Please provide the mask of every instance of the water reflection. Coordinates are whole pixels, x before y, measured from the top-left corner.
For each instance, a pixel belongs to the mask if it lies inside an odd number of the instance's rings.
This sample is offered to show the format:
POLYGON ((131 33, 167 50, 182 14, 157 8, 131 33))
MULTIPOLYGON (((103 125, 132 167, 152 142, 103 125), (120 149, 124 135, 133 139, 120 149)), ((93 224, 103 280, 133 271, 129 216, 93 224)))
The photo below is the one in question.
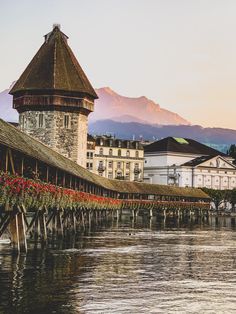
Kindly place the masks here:
POLYGON ((66 238, 60 241, 51 241, 47 247, 42 249, 32 243, 28 255, 13 255, 8 245, 0 245, 0 313, 136 313, 235 313, 236 309, 235 299, 236 295, 236 276, 235 218, 227 217, 213 217, 181 219, 177 217, 166 217, 165 220, 155 216, 151 220, 146 217, 137 217, 134 221, 127 215, 116 221, 108 221, 104 224, 99 226, 91 225, 89 229, 81 230, 80 234, 76 235, 68 234, 66 238))

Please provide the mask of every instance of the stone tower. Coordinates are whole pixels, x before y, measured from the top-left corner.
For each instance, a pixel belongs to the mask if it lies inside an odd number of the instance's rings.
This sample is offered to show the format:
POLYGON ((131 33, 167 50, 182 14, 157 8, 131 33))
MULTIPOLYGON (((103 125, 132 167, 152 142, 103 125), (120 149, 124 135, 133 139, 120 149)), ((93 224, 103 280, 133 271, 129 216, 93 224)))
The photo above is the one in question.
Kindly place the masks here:
POLYGON ((34 137, 58 152, 86 168, 87 131, 88 125, 88 114, 94 110, 94 100, 98 98, 94 90, 74 55, 67 42, 68 38, 60 29, 59 25, 54 25, 52 32, 44 36, 45 40, 43 44, 9 93, 13 95, 13 106, 19 113, 19 124, 21 130, 34 137))

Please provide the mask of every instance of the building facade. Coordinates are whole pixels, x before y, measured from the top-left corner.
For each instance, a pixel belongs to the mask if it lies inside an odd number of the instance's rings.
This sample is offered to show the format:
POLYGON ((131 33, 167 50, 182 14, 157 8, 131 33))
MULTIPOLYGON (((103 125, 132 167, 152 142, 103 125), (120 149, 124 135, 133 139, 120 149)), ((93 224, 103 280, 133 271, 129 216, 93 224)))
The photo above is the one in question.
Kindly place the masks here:
POLYGON ((125 140, 117 139, 113 137, 109 136, 96 136, 94 137, 88 136, 87 151, 87 169, 101 176, 111 179, 118 179, 132 181, 143 181, 144 152, 141 143, 138 141, 125 140))
POLYGON ((204 187, 214 189, 231 189, 236 188, 236 168, 231 157, 207 146, 193 140, 169 137, 151 144, 145 147, 144 180, 146 182, 157 184, 174 185, 182 187, 204 187))
POLYGON ((21 130, 34 137, 61 154, 86 168, 87 137, 88 123, 88 114, 94 110, 94 101, 97 97, 96 93, 91 85, 68 44, 68 38, 60 29, 60 25, 54 25, 52 31, 45 36, 45 41, 23 73, 9 93, 13 95, 13 106, 19 113, 19 125, 21 130))

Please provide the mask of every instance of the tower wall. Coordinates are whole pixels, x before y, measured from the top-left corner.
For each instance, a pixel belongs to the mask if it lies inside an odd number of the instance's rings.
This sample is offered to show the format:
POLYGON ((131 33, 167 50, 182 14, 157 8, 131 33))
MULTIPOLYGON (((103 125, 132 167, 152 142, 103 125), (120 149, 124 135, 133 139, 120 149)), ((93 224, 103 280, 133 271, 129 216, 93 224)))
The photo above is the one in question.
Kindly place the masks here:
POLYGON ((88 120, 87 116, 79 112, 48 111, 26 111, 19 114, 20 129, 66 157, 86 168, 86 148, 87 138, 88 120))

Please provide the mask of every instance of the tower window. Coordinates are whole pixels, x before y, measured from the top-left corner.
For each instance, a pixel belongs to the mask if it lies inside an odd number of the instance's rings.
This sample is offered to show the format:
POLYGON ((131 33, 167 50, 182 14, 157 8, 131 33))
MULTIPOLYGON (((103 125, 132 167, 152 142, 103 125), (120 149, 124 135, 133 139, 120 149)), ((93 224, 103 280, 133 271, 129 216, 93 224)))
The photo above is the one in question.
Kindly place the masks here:
POLYGON ((40 112, 38 119, 38 127, 41 128, 44 126, 44 115, 41 113, 40 112))
POLYGON ((70 127, 70 116, 69 115, 65 115, 64 118, 64 128, 69 129, 70 127))
POLYGON ((23 129, 27 127, 27 118, 23 115, 21 118, 21 125, 23 129))

